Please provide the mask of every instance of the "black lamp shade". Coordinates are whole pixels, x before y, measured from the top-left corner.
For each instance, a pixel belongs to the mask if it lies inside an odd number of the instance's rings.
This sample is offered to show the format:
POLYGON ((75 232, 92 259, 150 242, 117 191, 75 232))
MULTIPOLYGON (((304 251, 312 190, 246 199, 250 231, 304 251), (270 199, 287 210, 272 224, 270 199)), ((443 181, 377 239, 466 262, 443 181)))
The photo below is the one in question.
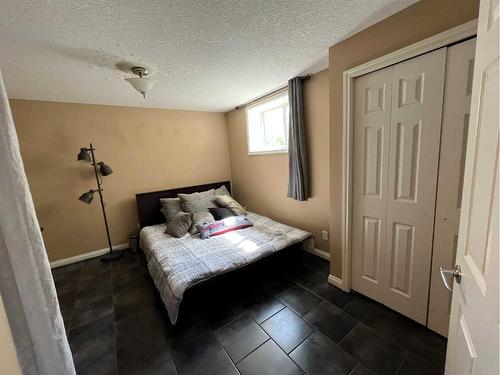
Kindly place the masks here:
POLYGON ((87 204, 89 204, 91 203, 93 199, 93 195, 95 191, 93 190, 89 190, 89 191, 83 194, 79 197, 79 200, 87 204))
POLYGON ((90 162, 91 162, 91 156, 86 148, 81 148, 79 154, 78 152, 77 161, 90 162))
POLYGON ((112 174, 113 172, 113 171, 110 166, 107 165, 103 162, 101 162, 99 163, 100 167, 100 172, 102 176, 107 176, 112 174))

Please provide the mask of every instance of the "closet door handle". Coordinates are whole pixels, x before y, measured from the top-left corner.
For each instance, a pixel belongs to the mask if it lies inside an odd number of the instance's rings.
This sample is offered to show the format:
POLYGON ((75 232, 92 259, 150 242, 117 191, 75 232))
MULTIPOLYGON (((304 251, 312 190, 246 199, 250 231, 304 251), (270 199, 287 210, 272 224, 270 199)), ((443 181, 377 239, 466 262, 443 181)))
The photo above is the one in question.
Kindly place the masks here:
POLYGON ((440 272, 442 280, 445 286, 449 291, 453 291, 452 286, 449 282, 449 276, 452 276, 459 285, 461 282, 461 278, 462 274, 461 271, 461 267, 458 265, 456 265, 454 270, 447 270, 440 267, 440 272))

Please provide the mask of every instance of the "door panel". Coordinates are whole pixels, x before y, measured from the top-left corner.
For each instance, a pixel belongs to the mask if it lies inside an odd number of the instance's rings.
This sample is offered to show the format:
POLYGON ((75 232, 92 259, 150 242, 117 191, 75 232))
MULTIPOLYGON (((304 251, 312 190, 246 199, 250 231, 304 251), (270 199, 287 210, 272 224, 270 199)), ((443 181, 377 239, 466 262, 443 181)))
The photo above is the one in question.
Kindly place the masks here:
POLYGON ((460 374, 467 375, 473 374, 474 367, 477 355, 472 338, 470 333, 468 323, 460 308, 458 319, 456 321, 456 326, 454 330, 457 332, 457 338, 456 343, 453 348, 447 349, 454 352, 454 356, 461 358, 461 364, 453 370, 453 374, 462 375, 460 374))
POLYGON ((383 285, 387 292, 384 300, 385 304, 421 323, 426 325, 434 220, 434 213, 437 179, 446 52, 446 47, 401 63, 394 66, 392 99, 389 162, 389 177, 387 211, 387 250, 385 260, 385 269, 389 271, 384 273, 385 278, 383 285))
POLYGON ((398 106, 401 107, 414 104, 422 104, 423 96, 423 92, 422 88, 424 76, 423 72, 414 76, 407 75, 398 79, 399 84, 398 97, 398 106))
POLYGON ((464 170, 471 98, 475 45, 475 39, 471 39, 448 48, 447 53, 441 144, 435 222, 431 283, 429 300, 428 327, 444 336, 447 336, 451 303, 451 293, 444 286, 441 279, 439 268, 443 267, 447 269, 453 268, 456 255, 464 170))
POLYGON ((420 141, 420 131, 421 125, 419 120, 418 122, 402 123, 397 123, 396 154, 395 188, 394 190, 395 194, 394 199, 400 201, 405 201, 416 202, 416 195, 418 167, 418 161, 420 141))
POLYGON ((378 283, 378 270, 379 268, 378 263, 380 252, 380 219, 368 217, 364 217, 362 258, 362 272, 363 278, 366 278, 372 282, 378 283))
POLYGON ((388 170, 389 136, 392 83, 392 67, 355 79, 354 147, 353 196, 353 259, 352 264, 354 289, 378 299, 382 298, 382 291, 379 286, 382 269, 382 259, 385 246, 388 170))
POLYGON ((406 297, 410 298, 411 270, 411 263, 414 251, 414 226, 398 223, 393 224, 394 241, 391 247, 392 251, 391 257, 392 263, 390 273, 390 287, 392 291, 402 294, 406 297))
POLYGON ((382 145, 383 127, 370 127, 368 126, 364 128, 365 145, 364 178, 364 195, 373 195, 381 198, 381 190, 382 192, 381 181, 382 157, 382 145))
POLYGON ((481 0, 480 5, 472 90, 470 119, 465 168, 456 263, 462 267, 460 284, 455 278, 453 289, 446 368, 446 374, 451 375, 463 373, 472 374, 499 374, 499 298, 499 208, 498 203, 499 176, 498 172, 499 146, 499 67, 499 0, 481 0))

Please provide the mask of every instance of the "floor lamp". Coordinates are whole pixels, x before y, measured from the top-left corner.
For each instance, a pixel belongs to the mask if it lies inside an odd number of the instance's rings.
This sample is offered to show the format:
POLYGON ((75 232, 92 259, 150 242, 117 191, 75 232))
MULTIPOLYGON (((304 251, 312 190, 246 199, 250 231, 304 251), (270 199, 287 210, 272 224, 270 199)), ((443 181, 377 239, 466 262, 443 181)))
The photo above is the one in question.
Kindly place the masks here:
POLYGON ((122 252, 114 252, 112 248, 105 207, 106 205, 103 199, 102 188, 102 177, 107 176, 113 173, 113 170, 103 162, 96 162, 94 153, 95 149, 91 142, 89 148, 81 148, 77 158, 78 161, 90 163, 93 166, 97 184, 97 189, 92 189, 87 192, 82 194, 79 198, 79 200, 87 204, 91 203, 95 192, 99 193, 100 200, 107 236, 109 247, 109 253, 100 258, 102 262, 110 262, 119 259, 123 255, 122 252))

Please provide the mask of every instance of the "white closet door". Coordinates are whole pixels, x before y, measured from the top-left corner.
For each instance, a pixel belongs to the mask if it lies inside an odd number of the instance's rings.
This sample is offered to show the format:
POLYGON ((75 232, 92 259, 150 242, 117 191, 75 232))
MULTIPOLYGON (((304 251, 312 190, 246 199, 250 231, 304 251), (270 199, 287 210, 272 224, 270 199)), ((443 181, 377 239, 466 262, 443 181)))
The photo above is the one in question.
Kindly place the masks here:
POLYGON ((401 63, 394 66, 391 117, 391 143, 389 159, 389 174, 386 247, 384 282, 386 291, 385 304, 422 324, 426 324, 433 238, 434 218, 440 139, 446 48, 438 50, 401 63))
POLYGON ((428 327, 444 336, 447 336, 452 293, 447 290, 442 282, 439 268, 452 269, 455 263, 459 224, 464 170, 471 99, 475 45, 475 38, 447 48, 447 52, 441 142, 435 222, 428 318, 428 327))
POLYGON ((383 279, 386 224, 389 153, 390 122, 392 83, 392 75, 393 67, 384 69, 355 79, 354 130, 353 193, 352 278, 353 288, 358 291, 380 301, 384 299, 383 279))
POLYGON ((352 281, 354 289, 422 323, 426 323, 431 262, 441 125, 446 47, 356 79, 354 97, 354 134, 352 250, 352 281))

